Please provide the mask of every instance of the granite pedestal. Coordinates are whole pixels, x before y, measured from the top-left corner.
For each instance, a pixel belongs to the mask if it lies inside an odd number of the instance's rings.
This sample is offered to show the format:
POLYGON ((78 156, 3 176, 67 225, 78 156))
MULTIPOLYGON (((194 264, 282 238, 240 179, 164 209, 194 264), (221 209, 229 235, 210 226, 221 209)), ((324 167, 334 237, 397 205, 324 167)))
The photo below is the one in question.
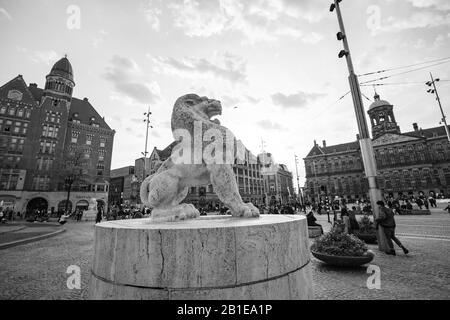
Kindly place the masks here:
POLYGON ((313 299, 307 224, 305 217, 298 215, 263 215, 258 218, 234 218, 230 216, 202 216, 196 219, 176 222, 153 223, 148 219, 122 220, 105 222, 95 225, 95 253, 89 290, 90 299, 212 299, 216 300, 237 299, 313 299))

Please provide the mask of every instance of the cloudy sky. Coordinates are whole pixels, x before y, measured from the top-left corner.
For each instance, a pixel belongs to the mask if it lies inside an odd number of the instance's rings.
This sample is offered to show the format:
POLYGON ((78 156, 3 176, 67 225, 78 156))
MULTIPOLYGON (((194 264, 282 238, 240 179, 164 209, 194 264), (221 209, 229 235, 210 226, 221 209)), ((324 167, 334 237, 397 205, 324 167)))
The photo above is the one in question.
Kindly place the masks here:
MULTIPOLYGON (((331 0, 156 0, 128 1, 0 0, 0 32, 2 43, 0 54, 0 85, 21 73, 27 83, 37 83, 41 88, 53 63, 67 53, 74 69, 76 85, 73 96, 80 98, 86 97, 116 131, 112 168, 131 165, 144 149, 145 136, 144 112, 151 106, 153 128, 149 137, 149 148, 163 148, 172 141, 169 122, 174 100, 183 94, 195 93, 222 100, 223 114, 219 119, 255 154, 261 150, 261 140, 265 140, 265 149, 273 154, 277 162, 286 164, 295 174, 294 153, 303 158, 309 152, 315 138, 319 144, 325 139, 329 145, 353 141, 358 133, 350 94, 338 101, 349 89, 345 61, 336 57, 342 45, 335 37, 338 27, 336 15, 328 11, 331 0)), ((358 74, 415 64, 450 56, 450 2, 446 0, 344 0, 341 4, 355 67, 358 74)), ((440 114, 433 96, 427 93, 423 83, 429 79, 429 70, 442 79, 450 79, 450 62, 432 66, 421 65, 380 75, 361 77, 360 82, 425 66, 422 70, 397 75, 377 83, 397 83, 377 87, 382 98, 392 103, 402 131, 410 131, 414 121, 424 128, 438 125, 440 114)), ((440 82, 440 92, 445 111, 450 112, 450 82, 440 82)), ((368 98, 373 99, 373 87, 365 86, 361 90, 368 98)), ((299 167, 301 183, 304 179, 304 168, 302 160, 299 167)), ((371 102, 364 98, 366 110, 371 102)))

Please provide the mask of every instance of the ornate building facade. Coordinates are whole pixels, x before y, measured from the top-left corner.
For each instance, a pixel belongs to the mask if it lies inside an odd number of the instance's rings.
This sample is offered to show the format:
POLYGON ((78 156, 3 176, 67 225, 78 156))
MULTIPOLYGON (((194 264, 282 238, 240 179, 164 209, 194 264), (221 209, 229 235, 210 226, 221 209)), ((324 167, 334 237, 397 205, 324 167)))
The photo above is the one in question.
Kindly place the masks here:
MULTIPOLYGON (((407 196, 423 194, 428 196, 438 194, 450 195, 450 144, 444 127, 438 127, 423 129, 414 122, 412 131, 402 133, 396 121, 392 104, 382 99, 376 94, 368 112, 372 129, 372 140, 377 164, 378 182, 380 188, 385 196, 407 196)), ((337 145, 327 146, 325 140, 320 147, 314 140, 314 146, 304 159, 306 175, 305 191, 308 201, 316 201, 325 197, 339 197, 351 201, 368 197, 368 186, 364 171, 359 144, 358 137, 355 141, 337 145)))
POLYGON ((83 176, 90 178, 82 183, 74 183, 68 206, 71 210, 77 207, 87 210, 96 210, 96 204, 107 205, 112 148, 115 131, 111 129, 86 98, 78 99, 71 96, 75 85, 72 67, 68 59, 65 57, 56 62, 47 76, 44 90, 35 84, 27 86, 21 74, 0 87, 0 204, 22 212, 38 209, 54 212, 65 207, 67 194, 66 189, 68 182, 60 176, 61 170, 75 152, 83 154, 83 176))
POLYGON ((261 173, 263 177, 265 188, 265 204, 270 206, 277 205, 284 205, 290 203, 294 203, 296 200, 296 196, 293 187, 293 176, 285 164, 277 164, 275 163, 271 153, 264 152, 258 155, 258 158, 262 164, 261 173))

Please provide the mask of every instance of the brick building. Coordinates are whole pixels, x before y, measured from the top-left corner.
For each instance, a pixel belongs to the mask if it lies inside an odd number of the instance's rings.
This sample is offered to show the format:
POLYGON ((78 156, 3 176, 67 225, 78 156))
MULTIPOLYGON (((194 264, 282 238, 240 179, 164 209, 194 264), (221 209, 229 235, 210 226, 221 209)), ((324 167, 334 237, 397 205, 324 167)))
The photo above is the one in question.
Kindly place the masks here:
POLYGON ((107 199, 113 140, 115 131, 111 129, 86 98, 80 100, 71 96, 75 85, 72 67, 68 59, 65 57, 56 62, 47 76, 44 90, 33 83, 27 86, 21 74, 0 87, 0 203, 21 212, 32 211, 36 208, 53 212, 65 207, 67 181, 60 174, 57 168, 62 168, 73 153, 83 153, 83 175, 89 178, 87 182, 74 183, 68 207, 73 208, 77 207, 95 212, 97 204, 106 205, 107 199))
POLYGON ((109 194, 108 198, 110 206, 112 204, 122 205, 121 204, 132 206, 137 204, 139 200, 139 191, 140 183, 135 173, 135 166, 127 166, 120 168, 111 170, 110 179, 109 194))
MULTIPOLYGON (((422 129, 414 122, 412 131, 402 133, 396 121, 392 105, 376 94, 368 112, 372 129, 372 140, 377 164, 378 184, 385 196, 416 196, 422 193, 426 195, 441 194, 450 195, 450 146, 444 127, 437 127, 422 129)), ((306 172, 305 192, 308 199, 312 201, 327 196, 344 198, 351 201, 368 197, 368 185, 364 171, 358 139, 354 141, 337 145, 327 146, 325 140, 320 147, 314 140, 314 145, 304 160, 306 172)))

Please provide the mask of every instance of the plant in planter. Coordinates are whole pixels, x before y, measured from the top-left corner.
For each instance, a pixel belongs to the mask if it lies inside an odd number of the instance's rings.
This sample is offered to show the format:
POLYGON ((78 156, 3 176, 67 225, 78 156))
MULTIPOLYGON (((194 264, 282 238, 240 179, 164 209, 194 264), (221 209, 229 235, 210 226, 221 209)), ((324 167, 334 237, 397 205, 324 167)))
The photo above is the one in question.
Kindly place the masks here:
POLYGON ((358 266, 370 262, 373 258, 374 254, 370 251, 365 243, 353 235, 345 233, 343 223, 337 223, 333 227, 331 231, 319 237, 311 247, 311 252, 316 258, 328 264, 339 266, 358 266))
POLYGON ((361 219, 359 223, 359 230, 355 231, 355 235, 360 239, 367 243, 368 243, 372 244, 377 242, 376 229, 374 224, 370 219, 368 215, 364 215, 361 219))

